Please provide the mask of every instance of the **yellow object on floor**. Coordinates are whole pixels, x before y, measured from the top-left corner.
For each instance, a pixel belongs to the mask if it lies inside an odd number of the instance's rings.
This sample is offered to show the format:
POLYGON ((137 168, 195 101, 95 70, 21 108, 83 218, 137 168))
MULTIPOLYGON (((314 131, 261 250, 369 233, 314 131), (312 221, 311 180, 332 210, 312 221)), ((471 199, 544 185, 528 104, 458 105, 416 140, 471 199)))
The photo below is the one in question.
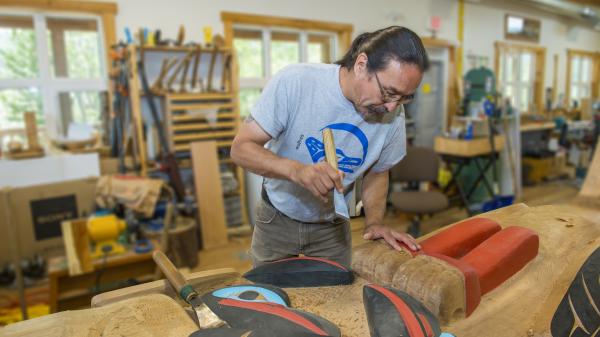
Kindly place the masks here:
POLYGON ((451 179, 452 178, 452 174, 449 170, 444 168, 440 168, 438 174, 438 183, 440 187, 440 188, 444 188, 447 186, 451 179))
MULTIPOLYGON (((22 321, 22 316, 20 307, 15 307, 11 308, 0 308, 0 326, 6 325, 17 322, 22 321)), ((50 314, 49 305, 45 304, 36 304, 27 307, 27 312, 30 319, 50 314)))

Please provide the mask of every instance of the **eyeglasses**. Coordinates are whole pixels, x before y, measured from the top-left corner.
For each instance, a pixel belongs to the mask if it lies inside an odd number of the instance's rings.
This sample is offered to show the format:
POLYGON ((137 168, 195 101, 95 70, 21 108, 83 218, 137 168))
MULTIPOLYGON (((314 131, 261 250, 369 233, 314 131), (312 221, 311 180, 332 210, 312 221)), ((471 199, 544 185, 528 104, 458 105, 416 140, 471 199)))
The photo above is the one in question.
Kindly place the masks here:
POLYGON ((376 72, 374 72, 375 77, 384 103, 393 103, 404 104, 408 103, 414 99, 414 94, 408 95, 396 95, 387 93, 382 86, 376 72))

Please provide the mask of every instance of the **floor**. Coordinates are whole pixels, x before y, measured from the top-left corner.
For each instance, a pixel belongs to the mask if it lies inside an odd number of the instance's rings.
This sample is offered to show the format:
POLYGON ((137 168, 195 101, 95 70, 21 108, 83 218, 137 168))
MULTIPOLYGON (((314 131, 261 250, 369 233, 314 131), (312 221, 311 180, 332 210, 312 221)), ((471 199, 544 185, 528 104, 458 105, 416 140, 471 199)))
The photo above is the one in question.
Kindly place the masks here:
MULTIPOLYGON (((228 267, 233 268, 242 274, 251 268, 251 262, 246 252, 250 248, 251 236, 231 237, 229 244, 222 247, 199 253, 199 265, 191 271, 196 271, 228 267)), ((579 188, 570 180, 559 180, 557 181, 549 182, 530 187, 524 187, 522 197, 520 201, 530 206, 567 203, 575 197, 579 188)), ((421 226, 422 234, 426 234, 439 228, 466 218, 467 212, 457 207, 453 207, 430 218, 423 220, 421 226)), ((409 220, 405 215, 388 212, 385 219, 386 224, 400 231, 406 231, 409 225, 409 220)), ((363 243, 362 232, 365 218, 359 217, 351 219, 353 247, 363 243)))
MULTIPOLYGON (((250 236, 231 237, 229 244, 219 248, 199 252, 199 265, 191 271, 197 271, 221 268, 233 268, 242 274, 251 268, 251 262, 246 252, 250 246, 251 240, 250 236)), ((531 187, 524 188, 522 202, 532 206, 548 204, 561 204, 570 202, 578 193, 578 187, 570 180, 563 180, 546 183, 531 187)), ((467 212, 458 208, 451 208, 423 221, 421 230, 425 234, 447 225, 459 221, 467 217, 467 212)), ((410 223, 405 215, 389 212, 386 217, 386 224, 400 231, 405 231, 410 223)), ((17 302, 17 293, 12 289, 0 293, 0 307, 11 307, 11 312, 18 316, 18 307, 14 307, 17 302)), ((362 232, 365 218, 359 217, 351 220, 353 241, 353 246, 363 243, 362 232)), ((47 302, 48 287, 44 285, 33 294, 39 297, 35 303, 47 302)), ((0 310, 0 327, 2 323, 1 317, 8 314, 0 310)), ((45 307, 43 313, 47 312, 47 305, 45 307)))

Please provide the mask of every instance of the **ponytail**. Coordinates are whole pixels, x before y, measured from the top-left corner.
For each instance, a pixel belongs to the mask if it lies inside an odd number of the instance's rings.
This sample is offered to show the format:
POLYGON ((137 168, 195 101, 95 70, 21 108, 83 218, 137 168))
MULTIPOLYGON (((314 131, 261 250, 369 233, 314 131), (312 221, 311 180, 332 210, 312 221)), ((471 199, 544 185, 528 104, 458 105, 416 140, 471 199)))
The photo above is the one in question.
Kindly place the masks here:
POLYGON ((363 33, 355 38, 346 54, 336 63, 349 70, 353 68, 359 54, 364 52, 369 58, 367 69, 371 72, 377 71, 386 68, 390 60, 415 65, 424 73, 429 67, 429 62, 427 54, 421 40, 417 34, 407 28, 398 26, 392 26, 373 32, 369 32, 363 33))

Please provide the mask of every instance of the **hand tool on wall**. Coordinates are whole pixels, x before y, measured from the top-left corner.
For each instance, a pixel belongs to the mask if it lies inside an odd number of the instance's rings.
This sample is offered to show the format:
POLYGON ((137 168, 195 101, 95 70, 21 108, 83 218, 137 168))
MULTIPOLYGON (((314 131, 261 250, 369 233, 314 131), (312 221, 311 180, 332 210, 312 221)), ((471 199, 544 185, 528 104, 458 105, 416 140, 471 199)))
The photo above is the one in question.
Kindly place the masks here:
POLYGON ((178 60, 174 58, 170 60, 168 59, 164 59, 161 68, 160 72, 154 83, 152 84, 151 89, 154 93, 158 93, 163 90, 163 83, 164 79, 168 73, 177 62, 178 60))
POLYGON ((148 30, 146 30, 147 34, 147 45, 150 46, 155 46, 156 44, 155 36, 154 32, 152 32, 148 30))
POLYGON ((189 71, 189 67, 191 60, 191 56, 190 58, 186 58, 184 61, 185 63, 183 68, 183 72, 181 77, 180 84, 179 92, 185 92, 186 90, 186 86, 187 76, 189 71))
POLYGON ((186 61, 188 61, 193 55, 194 51, 192 51, 187 54, 186 55, 179 63, 172 74, 167 83, 166 89, 170 91, 172 90, 172 86, 174 82, 179 75, 185 65, 186 61))
POLYGON ((208 75, 207 82, 207 91, 211 92, 212 90, 213 92, 213 78, 217 55, 218 55, 220 47, 224 46, 224 39, 220 36, 218 35, 213 38, 213 49, 212 49, 210 62, 208 75))
MULTIPOLYGON (((195 89, 198 80, 199 64, 200 66, 201 56, 201 46, 197 46, 197 48, 195 54, 193 67, 192 72, 192 77, 190 87, 192 91, 195 89)), ((200 88, 202 92, 202 85, 200 88)))
POLYGON ((183 44, 185 37, 185 27, 182 25, 180 25, 179 28, 176 42, 175 43, 176 46, 180 46, 183 44))
POLYGON ((165 254, 159 251, 155 251, 153 254, 153 259, 176 291, 182 299, 192 306, 196 313, 199 325, 201 329, 214 328, 225 325, 227 323, 222 320, 204 303, 202 301, 199 295, 185 279, 168 258, 165 254))
POLYGON ((221 80, 221 91, 225 92, 228 88, 229 82, 230 84, 231 68, 231 63, 232 57, 231 53, 227 53, 224 58, 222 73, 221 80))
POLYGON ((216 59, 218 52, 218 46, 214 45, 211 53, 211 57, 209 67, 207 82, 207 91, 209 92, 213 91, 212 80, 213 82, 214 66, 215 68, 216 59))
POLYGON ((206 46, 208 46, 212 45, 213 36, 212 27, 210 26, 205 26, 204 28, 203 26, 204 41, 206 46))
POLYGON ((120 144, 123 137, 123 126, 124 106, 127 81, 127 74, 125 64, 126 64, 123 60, 123 56, 125 49, 115 46, 110 50, 111 64, 111 72, 113 99, 113 108, 112 123, 110 133, 111 156, 116 157, 120 156, 120 144))
MULTIPOLYGON (((327 163, 335 169, 338 170, 338 166, 336 150, 332 130, 328 128, 324 128, 322 132, 323 141, 326 159, 327 163)), ((345 199, 343 194, 334 188, 333 195, 335 210, 336 214, 346 219, 349 219, 349 213, 345 199)))
POLYGON ((162 30, 158 29, 154 32, 154 39, 155 45, 160 46, 164 45, 166 43, 161 39, 162 35, 161 31, 162 30))
POLYGON ((133 42, 133 37, 129 28, 125 26, 124 31, 126 39, 126 43, 128 44, 132 44, 133 42))
POLYGON ((144 45, 148 46, 152 46, 152 44, 150 42, 150 33, 147 27, 143 28, 144 44, 144 45))
MULTIPOLYGON (((128 47, 127 55, 128 65, 128 85, 130 93, 137 93, 135 94, 130 94, 129 97, 131 112, 132 125, 135 131, 133 139, 139 158, 137 161, 140 165, 139 172, 141 176, 145 177, 147 174, 147 158, 146 160, 147 150, 146 141, 144 136, 146 127, 143 119, 141 102, 141 98, 138 93, 140 90, 139 85, 138 56, 138 49, 135 45, 131 44, 128 47)), ((140 63, 144 56, 142 45, 140 45, 139 52, 139 61, 140 63)))
POLYGON ((169 151, 167 140, 164 129, 162 125, 158 110, 155 104, 154 97, 148 83, 145 71, 143 59, 143 46, 140 46, 140 57, 138 60, 138 68, 141 79, 143 92, 146 94, 146 98, 149 106, 152 118, 158 132, 159 140, 161 148, 161 157, 164 168, 169 176, 170 183, 174 190, 179 201, 183 201, 185 194, 185 190, 176 159, 173 153, 169 151))
POLYGON ((137 36, 139 41, 138 41, 140 46, 142 46, 146 45, 146 36, 147 38, 146 30, 143 28, 139 28, 138 31, 137 36))

